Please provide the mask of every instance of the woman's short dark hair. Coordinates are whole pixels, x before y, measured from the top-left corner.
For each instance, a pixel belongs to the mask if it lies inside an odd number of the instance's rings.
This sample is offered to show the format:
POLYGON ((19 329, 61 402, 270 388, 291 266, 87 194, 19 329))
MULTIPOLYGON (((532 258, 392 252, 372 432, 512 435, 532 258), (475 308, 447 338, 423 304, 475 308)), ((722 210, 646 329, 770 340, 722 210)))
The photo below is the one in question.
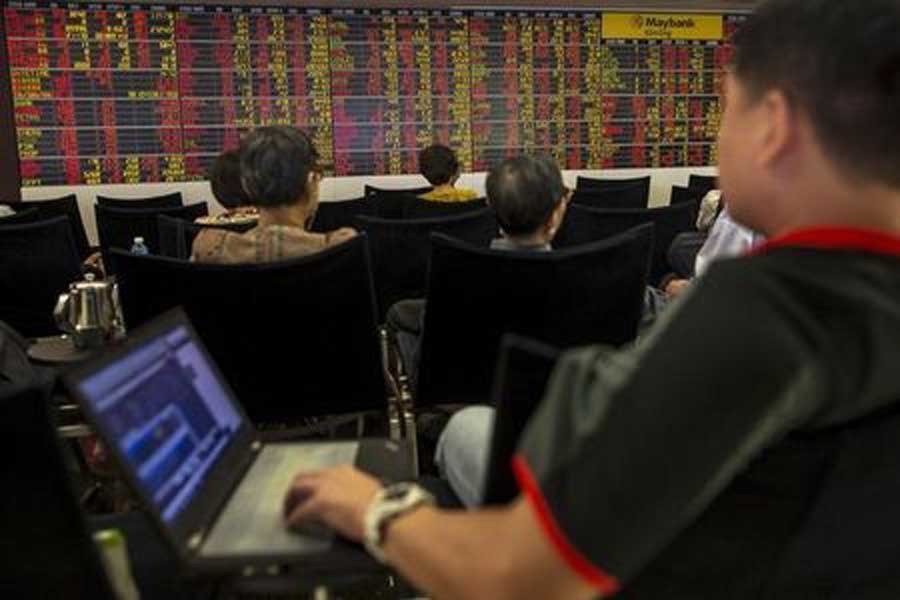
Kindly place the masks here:
POLYGON ((218 156, 209 169, 208 177, 213 195, 220 204, 227 209, 233 209, 250 203, 242 187, 240 173, 240 155, 237 149, 224 152, 218 156))
POLYGON ((552 158, 545 156, 522 156, 508 159, 496 166, 489 172, 486 183, 487 202, 494 208, 499 223, 505 233, 514 236, 529 235, 538 231, 549 219, 553 211, 564 196, 566 191, 559 168, 552 158))
POLYGON ((293 204, 302 198, 305 192, 309 174, 315 169, 319 156, 309 136, 304 132, 289 126, 268 126, 259 128, 249 133, 242 141, 240 147, 240 166, 242 186, 251 204, 259 206, 280 206, 293 204))
POLYGON ((900 187, 900 52, 900 3, 896 0, 770 0, 759 7, 735 35, 736 53, 733 66, 736 77, 754 99, 771 89, 779 89, 809 118, 825 153, 844 171, 900 187))
POLYGON ((453 150, 446 146, 438 144, 434 144, 421 151, 419 158, 419 166, 421 174, 427 179, 432 186, 443 185, 449 183, 458 172, 460 167, 458 160, 453 150))

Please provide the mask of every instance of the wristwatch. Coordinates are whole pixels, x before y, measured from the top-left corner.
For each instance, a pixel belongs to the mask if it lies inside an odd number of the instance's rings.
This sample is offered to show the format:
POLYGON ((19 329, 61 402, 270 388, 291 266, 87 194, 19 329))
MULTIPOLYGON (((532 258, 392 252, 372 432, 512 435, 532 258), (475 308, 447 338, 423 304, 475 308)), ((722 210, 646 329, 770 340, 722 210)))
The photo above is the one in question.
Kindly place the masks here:
POLYGON ((403 482, 388 486, 379 491, 368 506, 364 518, 364 544, 369 553, 380 562, 385 563, 386 559, 382 550, 387 526, 393 520, 422 505, 434 505, 434 499, 432 495, 418 485, 403 482))

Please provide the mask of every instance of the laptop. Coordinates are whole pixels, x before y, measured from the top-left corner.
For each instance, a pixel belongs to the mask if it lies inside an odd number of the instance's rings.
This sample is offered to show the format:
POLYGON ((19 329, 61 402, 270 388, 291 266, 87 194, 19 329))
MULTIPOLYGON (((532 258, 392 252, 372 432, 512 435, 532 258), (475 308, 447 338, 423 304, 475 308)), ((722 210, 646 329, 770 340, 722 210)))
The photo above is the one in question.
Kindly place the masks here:
POLYGON ((282 501, 295 473, 352 463, 387 481, 412 477, 411 462, 406 445, 375 439, 264 444, 182 311, 176 308, 133 332, 126 342, 64 375, 64 381, 119 464, 125 476, 183 565, 193 571, 247 569, 262 565, 308 564, 329 555, 336 545, 363 554, 361 549, 337 538, 327 529, 305 534, 288 530, 283 524, 282 501))

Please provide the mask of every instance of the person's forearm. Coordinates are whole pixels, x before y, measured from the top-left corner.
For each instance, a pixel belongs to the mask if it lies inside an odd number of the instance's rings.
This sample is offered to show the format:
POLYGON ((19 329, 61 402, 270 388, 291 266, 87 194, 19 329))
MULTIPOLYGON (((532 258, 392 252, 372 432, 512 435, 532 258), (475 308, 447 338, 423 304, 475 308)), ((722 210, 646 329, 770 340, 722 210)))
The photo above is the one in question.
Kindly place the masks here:
POLYGON ((385 549, 389 563, 420 589, 442 600, 448 599, 480 597, 498 597, 488 592, 498 586, 503 577, 504 565, 507 559, 504 555, 506 509, 469 513, 461 511, 443 511, 426 506, 400 519, 391 525, 386 538, 385 549))
POLYGON ((502 600, 506 598, 591 598, 594 592, 572 577, 561 577, 560 572, 568 572, 568 567, 542 545, 547 543, 542 532, 523 520, 530 517, 530 507, 520 501, 508 507, 474 512, 446 511, 425 507, 399 519, 389 527, 384 548, 389 563, 420 589, 439 600, 480 599, 502 600), (548 554, 534 554, 539 550, 548 554))

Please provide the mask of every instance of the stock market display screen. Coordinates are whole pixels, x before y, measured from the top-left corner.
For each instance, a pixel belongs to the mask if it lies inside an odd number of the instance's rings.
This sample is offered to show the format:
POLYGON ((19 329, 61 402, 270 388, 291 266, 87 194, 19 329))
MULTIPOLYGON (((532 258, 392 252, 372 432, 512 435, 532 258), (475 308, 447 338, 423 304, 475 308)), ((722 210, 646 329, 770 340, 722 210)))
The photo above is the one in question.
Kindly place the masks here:
POLYGON ((526 152, 550 153, 566 169, 715 165, 722 70, 732 55, 729 40, 744 15, 469 10, 465 11, 80 4, 8 1, 3 10, 21 175, 24 186, 202 180, 213 158, 223 150, 236 147, 243 132, 262 125, 288 124, 307 129, 334 176, 417 173, 417 151, 435 141, 454 147, 465 171, 484 171, 500 159, 526 152))

